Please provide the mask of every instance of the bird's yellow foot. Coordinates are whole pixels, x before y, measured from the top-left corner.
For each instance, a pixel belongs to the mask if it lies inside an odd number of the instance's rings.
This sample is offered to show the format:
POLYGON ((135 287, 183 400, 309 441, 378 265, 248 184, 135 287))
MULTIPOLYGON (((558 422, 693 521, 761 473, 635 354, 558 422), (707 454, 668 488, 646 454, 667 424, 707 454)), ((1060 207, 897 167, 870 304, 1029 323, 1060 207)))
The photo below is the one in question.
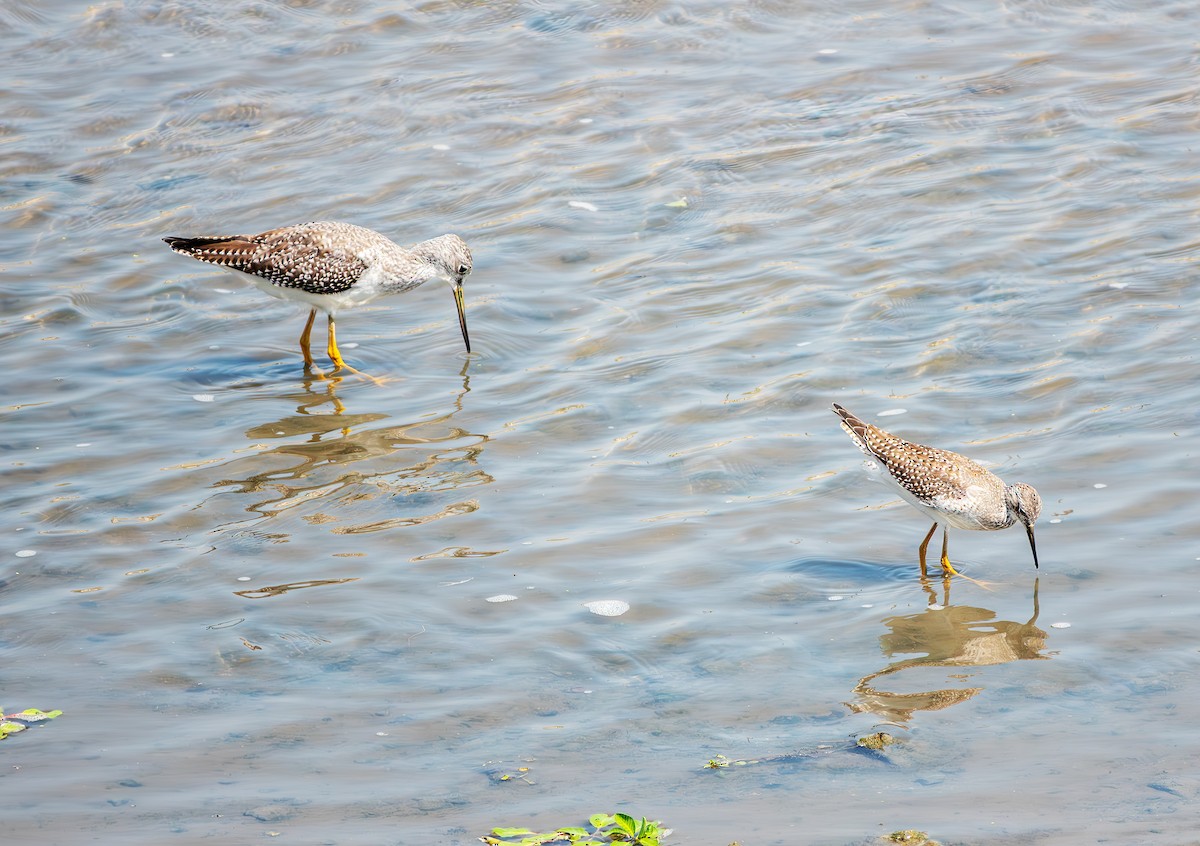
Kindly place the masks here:
POLYGON ((342 373, 343 371, 352 373, 367 381, 371 382, 377 386, 382 386, 396 380, 388 377, 375 377, 358 370, 351 366, 342 362, 336 366, 333 372, 334 375, 342 373))
POLYGON ((992 591, 994 589, 990 586, 995 583, 978 580, 959 572, 951 566, 948 560, 943 559, 942 563, 943 567, 944 578, 948 579, 954 576, 964 579, 986 590, 992 591))
POLYGON ((340 354, 336 339, 335 321, 330 314, 328 320, 328 332, 327 355, 335 366, 335 372, 348 371, 357 375, 368 381, 372 382, 378 386, 382 386, 389 380, 373 377, 358 370, 347 364, 340 354))

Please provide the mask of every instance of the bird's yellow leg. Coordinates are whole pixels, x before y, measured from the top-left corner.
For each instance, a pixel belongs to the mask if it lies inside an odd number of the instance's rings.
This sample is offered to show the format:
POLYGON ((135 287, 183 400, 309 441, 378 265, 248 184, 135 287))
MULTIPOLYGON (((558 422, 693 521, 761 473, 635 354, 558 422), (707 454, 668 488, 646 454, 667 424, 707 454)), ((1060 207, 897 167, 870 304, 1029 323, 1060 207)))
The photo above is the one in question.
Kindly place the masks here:
POLYGON ((925 537, 919 549, 919 558, 922 577, 927 577, 926 555, 929 542, 937 528, 938 524, 935 522, 925 537))
POLYGON ((943 526, 943 540, 941 557, 940 561, 944 573, 951 575, 961 575, 953 567, 949 559, 947 550, 948 546, 948 528, 943 526))
POLYGON ((384 384, 384 380, 371 376, 360 371, 347 364, 342 357, 336 343, 335 324, 332 314, 328 315, 328 334, 327 355, 335 366, 335 372, 346 370, 356 374, 378 385, 384 384))
POLYGON ((337 369, 343 369, 348 367, 341 356, 336 342, 335 323, 331 313, 327 319, 328 335, 327 352, 328 356, 337 369))
POLYGON ((308 317, 307 322, 299 341, 300 346, 304 359, 306 367, 313 368, 315 362, 312 357, 310 347, 310 337, 316 314, 316 309, 311 309, 308 317))
POLYGON ((947 550, 947 539, 948 529, 944 527, 943 543, 941 561, 944 577, 947 581, 952 576, 957 576, 967 580, 986 590, 992 590, 990 583, 974 579, 959 572, 952 566, 949 560, 947 550))

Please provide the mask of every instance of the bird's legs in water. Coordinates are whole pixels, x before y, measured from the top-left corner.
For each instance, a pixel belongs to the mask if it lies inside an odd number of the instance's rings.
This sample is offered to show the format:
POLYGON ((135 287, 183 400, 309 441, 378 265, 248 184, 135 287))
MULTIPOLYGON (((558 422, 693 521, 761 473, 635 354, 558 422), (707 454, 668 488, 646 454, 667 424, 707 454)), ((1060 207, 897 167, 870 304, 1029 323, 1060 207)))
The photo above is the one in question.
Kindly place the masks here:
MULTIPOLYGON (((948 528, 943 526, 943 540, 941 557, 940 561, 945 575, 961 575, 953 567, 948 557, 948 528)), ((926 555, 929 542, 938 527, 938 523, 934 522, 919 548, 919 557, 922 575, 927 577, 926 555)))
POLYGON ((306 368, 312 368, 314 364, 310 349, 310 337, 316 314, 315 308, 310 311, 304 330, 299 340, 300 347, 305 361, 306 368))

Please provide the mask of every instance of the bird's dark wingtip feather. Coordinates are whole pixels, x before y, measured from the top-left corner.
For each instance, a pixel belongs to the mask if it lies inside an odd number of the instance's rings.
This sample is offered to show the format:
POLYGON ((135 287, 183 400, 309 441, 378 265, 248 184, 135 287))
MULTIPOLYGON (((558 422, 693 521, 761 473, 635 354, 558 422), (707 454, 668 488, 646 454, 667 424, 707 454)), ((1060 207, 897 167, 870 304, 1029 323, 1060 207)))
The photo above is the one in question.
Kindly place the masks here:
POLYGON ((846 408, 835 402, 832 409, 834 413, 838 415, 844 422, 857 425, 861 425, 861 421, 851 412, 846 408))

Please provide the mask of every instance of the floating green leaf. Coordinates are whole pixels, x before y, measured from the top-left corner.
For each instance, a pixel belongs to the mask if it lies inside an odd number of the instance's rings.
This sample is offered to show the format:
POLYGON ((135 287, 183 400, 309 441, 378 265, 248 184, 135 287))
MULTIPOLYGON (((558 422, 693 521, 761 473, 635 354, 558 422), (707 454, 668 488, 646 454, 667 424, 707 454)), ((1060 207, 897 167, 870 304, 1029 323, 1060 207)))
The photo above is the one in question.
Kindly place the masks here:
POLYGON ((746 766, 759 763, 759 760, 732 760, 722 754, 718 754, 707 762, 704 768, 715 769, 720 769, 727 768, 731 766, 746 766))
POLYGON ((25 730, 29 727, 23 724, 6 721, 0 721, 0 739, 4 739, 9 735, 25 730))
POLYGON ((0 740, 4 739, 11 734, 15 734, 28 728, 31 723, 54 719, 62 714, 62 710, 55 710, 47 712, 32 708, 5 716, 0 708, 0 740))
POLYGON ((57 710, 49 712, 44 712, 38 709, 27 709, 16 714, 8 715, 9 717, 23 720, 27 722, 35 722, 48 719, 54 719, 62 714, 62 710, 57 710))
POLYGON ((524 828, 494 828, 491 834, 478 838, 490 846, 546 846, 557 843, 579 844, 583 846, 598 846, 615 843, 630 843, 636 846, 660 846, 660 840, 671 832, 661 828, 661 823, 643 818, 637 820, 630 815, 619 813, 612 815, 597 813, 588 818, 594 832, 581 827, 565 826, 546 833, 536 833, 524 828))

